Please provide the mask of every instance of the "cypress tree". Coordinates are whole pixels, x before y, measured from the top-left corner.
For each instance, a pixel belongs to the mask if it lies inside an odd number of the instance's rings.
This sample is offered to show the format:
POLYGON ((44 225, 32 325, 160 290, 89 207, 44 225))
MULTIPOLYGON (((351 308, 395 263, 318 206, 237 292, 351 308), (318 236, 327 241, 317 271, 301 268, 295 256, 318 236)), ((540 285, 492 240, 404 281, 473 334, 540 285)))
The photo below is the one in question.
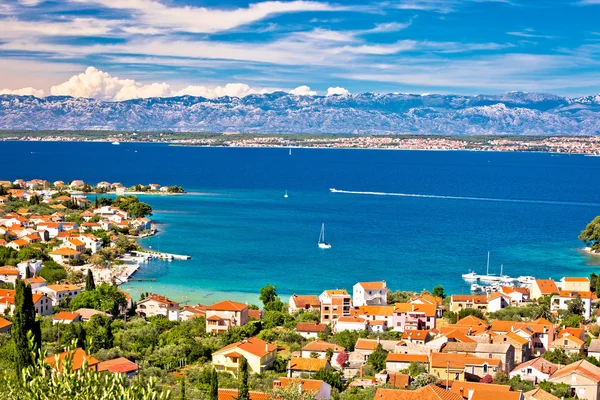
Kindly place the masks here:
POLYGON ((210 400, 218 400, 218 374, 216 370, 217 369, 213 369, 211 376, 210 383, 210 400))
POLYGON ((185 377, 182 377, 180 387, 180 400, 185 400, 185 377))
POLYGON ((25 278, 28 279, 26 278, 31 278, 32 276, 31 270, 30 269, 28 265, 25 270, 25 278))
POLYGON ((27 336, 30 331, 34 338, 34 342, 38 349, 41 348, 41 329, 39 324, 35 318, 35 309, 33 304, 31 287, 27 285, 21 280, 16 280, 15 306, 12 331, 12 335, 15 346, 15 368, 18 373, 24 368, 32 364, 34 360, 30 351, 27 336))
POLYGON ((95 289, 95 284, 93 276, 91 269, 88 269, 87 275, 86 278, 86 285, 85 287, 86 291, 91 291, 95 289))
POLYGON ((249 373, 248 372, 248 363, 245 357, 242 356, 240 363, 239 370, 239 376, 238 393, 237 400, 250 400, 248 382, 249 373))
POLYGON ((596 288, 595 286, 596 292, 595 290, 596 295, 600 295, 600 277, 599 275, 596 279, 596 288))

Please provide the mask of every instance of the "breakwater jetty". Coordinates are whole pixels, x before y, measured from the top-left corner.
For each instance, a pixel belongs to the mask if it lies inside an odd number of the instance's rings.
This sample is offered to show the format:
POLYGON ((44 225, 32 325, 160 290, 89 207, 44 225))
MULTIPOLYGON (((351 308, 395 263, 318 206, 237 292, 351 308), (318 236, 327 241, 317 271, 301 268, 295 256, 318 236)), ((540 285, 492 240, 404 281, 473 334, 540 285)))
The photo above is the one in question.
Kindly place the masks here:
POLYGON ((152 251, 145 250, 143 251, 131 251, 141 257, 153 258, 171 260, 190 260, 192 256, 186 255, 182 255, 152 251))

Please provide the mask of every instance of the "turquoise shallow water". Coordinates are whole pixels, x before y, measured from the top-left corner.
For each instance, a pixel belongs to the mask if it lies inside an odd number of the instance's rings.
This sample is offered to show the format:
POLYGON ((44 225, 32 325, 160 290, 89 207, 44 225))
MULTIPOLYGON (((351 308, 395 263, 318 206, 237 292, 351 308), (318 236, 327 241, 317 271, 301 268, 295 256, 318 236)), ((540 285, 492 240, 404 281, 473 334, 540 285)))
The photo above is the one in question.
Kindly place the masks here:
POLYGON ((581 252, 577 234, 600 210, 600 187, 593 182, 600 169, 600 158, 527 153, 435 152, 294 149, 291 157, 285 149, 192 148, 142 144, 34 143, 0 143, 7 155, 0 162, 6 178, 82 179, 93 182, 102 180, 119 181, 127 185, 138 183, 178 184, 195 193, 181 196, 143 196, 154 208, 160 234, 140 241, 144 247, 193 256, 191 261, 153 262, 143 266, 136 278, 156 278, 158 282, 133 282, 124 286, 135 295, 142 291, 153 291, 171 296, 175 300, 206 303, 226 298, 255 303, 259 289, 267 282, 277 284, 281 295, 317 293, 330 288, 351 288, 356 281, 385 279, 391 289, 419 290, 441 284, 451 293, 469 291, 459 276, 471 268, 484 273, 487 250, 491 252, 491 267, 496 273, 502 263, 506 274, 559 278, 565 275, 587 275, 598 270, 597 261, 581 252), (321 223, 326 223, 326 235, 333 248, 325 251, 316 248, 321 223), (78 168, 67 170, 47 160, 67 158, 78 168), (329 187, 356 192, 376 192, 371 194, 330 193, 329 187), (88 162, 95 153, 104 161, 88 162), (282 198, 286 189, 291 197, 282 198))

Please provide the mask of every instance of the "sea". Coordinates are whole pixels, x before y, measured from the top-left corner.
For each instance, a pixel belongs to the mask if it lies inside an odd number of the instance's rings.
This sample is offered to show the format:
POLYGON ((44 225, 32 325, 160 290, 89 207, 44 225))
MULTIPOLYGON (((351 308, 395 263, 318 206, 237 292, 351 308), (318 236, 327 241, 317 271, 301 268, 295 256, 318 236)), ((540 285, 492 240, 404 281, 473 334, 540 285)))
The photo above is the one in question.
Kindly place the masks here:
POLYGON ((136 298, 143 292, 155 292, 189 304, 206 304, 225 299, 256 303, 260 288, 271 282, 284 299, 293 294, 318 294, 327 289, 346 288, 350 293, 355 282, 385 280, 391 290, 421 291, 441 284, 447 293, 469 293, 469 287, 460 276, 472 270, 485 274, 487 256, 490 252, 490 273, 503 273, 513 276, 527 275, 559 279, 564 276, 585 276, 600 271, 600 260, 584 252, 577 235, 600 211, 600 157, 539 153, 323 149, 289 148, 217 148, 135 143, 19 142, 1 142, 0 179, 84 180, 93 184, 104 180, 129 186, 140 184, 182 185, 188 193, 180 196, 142 195, 141 200, 151 204, 158 235, 138 241, 144 248, 192 256, 190 261, 153 261, 142 265, 134 277, 143 280, 122 285, 136 298), (321 250, 317 245, 322 224, 331 249, 321 250))

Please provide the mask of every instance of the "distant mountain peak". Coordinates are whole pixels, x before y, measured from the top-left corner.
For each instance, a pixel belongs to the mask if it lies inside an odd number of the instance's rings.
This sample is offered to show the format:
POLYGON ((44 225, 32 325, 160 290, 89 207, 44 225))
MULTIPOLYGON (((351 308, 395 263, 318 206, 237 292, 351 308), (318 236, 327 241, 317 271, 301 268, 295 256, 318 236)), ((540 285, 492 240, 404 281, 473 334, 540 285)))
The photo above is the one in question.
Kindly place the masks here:
POLYGON ((65 96, 53 96, 38 98, 32 96, 0 95, 0 129, 38 129, 83 130, 87 129, 138 130, 267 132, 293 133, 428 134, 455 135, 475 134, 600 135, 600 95, 569 98, 550 94, 515 91, 497 95, 474 95, 383 93, 361 93, 332 96, 298 96, 283 92, 250 95, 242 98, 226 97, 211 99, 186 95, 176 97, 136 99, 118 102, 65 96))

